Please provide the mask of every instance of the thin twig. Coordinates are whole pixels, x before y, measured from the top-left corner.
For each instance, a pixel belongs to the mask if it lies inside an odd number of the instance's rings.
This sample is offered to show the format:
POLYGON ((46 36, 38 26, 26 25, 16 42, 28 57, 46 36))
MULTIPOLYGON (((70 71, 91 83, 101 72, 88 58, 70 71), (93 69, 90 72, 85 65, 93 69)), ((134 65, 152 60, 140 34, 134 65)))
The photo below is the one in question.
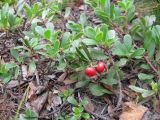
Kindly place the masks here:
MULTIPOLYGON (((119 94, 118 101, 116 107, 112 110, 115 111, 120 107, 120 104, 121 106, 123 96, 122 91, 122 86, 120 77, 118 72, 116 69, 116 73, 118 80, 119 90, 119 94)), ((107 49, 103 48, 105 52, 106 51, 107 52, 110 58, 113 65, 115 65, 115 63, 111 55, 108 51, 107 49)))
MULTIPOLYGON (((151 62, 148 56, 144 54, 143 55, 144 60, 145 59, 147 63, 152 69, 155 73, 158 73, 158 70, 156 68, 151 62)), ((137 48, 138 48, 136 44, 133 45, 137 48)))
POLYGON ((151 62, 148 57, 148 56, 143 55, 143 57, 146 61, 148 65, 152 68, 153 71, 157 73, 158 71, 156 68, 151 62))
MULTIPOLYGON (((117 110, 120 106, 122 102, 122 96, 123 98, 122 90, 122 86, 119 74, 117 70, 116 69, 116 73, 118 80, 119 90, 119 94, 118 101, 116 106, 113 110, 113 111, 117 110)), ((110 56, 112 64, 114 65, 115 64, 112 58, 112 56, 110 56)))
POLYGON ((114 111, 119 108, 122 102, 122 98, 123 96, 122 91, 122 87, 120 77, 118 72, 116 71, 117 76, 118 78, 119 92, 119 96, 118 101, 116 107, 112 110, 114 111))

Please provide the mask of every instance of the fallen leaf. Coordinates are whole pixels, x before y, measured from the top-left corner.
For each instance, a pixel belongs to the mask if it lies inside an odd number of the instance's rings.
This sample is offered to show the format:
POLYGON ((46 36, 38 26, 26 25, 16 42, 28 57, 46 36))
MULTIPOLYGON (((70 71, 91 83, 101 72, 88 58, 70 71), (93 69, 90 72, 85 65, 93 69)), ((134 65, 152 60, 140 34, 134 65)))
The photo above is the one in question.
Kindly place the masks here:
POLYGON ((19 81, 15 80, 13 80, 9 81, 9 82, 6 86, 7 89, 9 89, 17 87, 19 85, 21 85, 25 83, 25 81, 20 81, 20 84, 19 81))
POLYGON ((156 100, 155 103, 156 101, 156 110, 159 114, 160 112, 160 100, 156 100))
POLYGON ((32 83, 34 82, 30 82, 29 85, 30 90, 29 91, 27 99, 28 97, 28 101, 31 101, 37 97, 36 93, 37 89, 37 87, 32 83))
POLYGON ((31 101, 31 106, 34 112, 36 112, 39 116, 39 114, 47 100, 48 96, 48 92, 46 92, 40 96, 38 96, 35 100, 31 101))
POLYGON ((113 89, 112 85, 104 85, 105 88, 111 91, 113 91, 113 89))
POLYGON ((5 63, 4 59, 0 57, 0 60, 1 64, 5 64, 5 63))
POLYGON ((61 103, 62 105, 62 101, 60 97, 52 92, 49 92, 48 99, 47 110, 51 110, 52 109, 50 108, 55 109, 55 107, 59 106, 61 103))
POLYGON ((128 96, 132 98, 136 98, 138 94, 134 92, 126 91, 128 90, 122 90, 123 92, 124 93, 128 96))
POLYGON ((37 96, 38 95, 45 91, 46 87, 47 86, 38 86, 36 92, 37 96))
POLYGON ((114 113, 112 105, 109 105, 108 108, 108 113, 111 117, 112 115, 113 117, 114 113))
POLYGON ((141 105, 136 105, 135 103, 131 102, 126 102, 125 104, 124 102, 122 113, 120 116, 120 120, 141 120, 144 114, 148 109, 145 107, 141 105))
POLYGON ((67 86, 61 86, 57 89, 61 92, 62 92, 67 89, 68 89, 67 86))
POLYGON ((73 80, 66 78, 68 79, 66 79, 63 81, 65 84, 66 85, 72 84, 76 82, 77 81, 73 80))
POLYGON ((54 95, 55 94, 57 94, 61 91, 57 90, 53 90, 54 95))
POLYGON ((67 72, 64 72, 64 73, 60 75, 57 81, 62 82, 64 81, 67 75, 67 72))
POLYGON ((84 97, 88 99, 88 104, 84 106, 84 109, 88 112, 93 112, 95 109, 95 105, 94 105, 89 97, 86 96, 84 97))
POLYGON ((46 81, 47 80, 51 80, 56 78, 56 75, 52 74, 53 75, 44 75, 46 81))

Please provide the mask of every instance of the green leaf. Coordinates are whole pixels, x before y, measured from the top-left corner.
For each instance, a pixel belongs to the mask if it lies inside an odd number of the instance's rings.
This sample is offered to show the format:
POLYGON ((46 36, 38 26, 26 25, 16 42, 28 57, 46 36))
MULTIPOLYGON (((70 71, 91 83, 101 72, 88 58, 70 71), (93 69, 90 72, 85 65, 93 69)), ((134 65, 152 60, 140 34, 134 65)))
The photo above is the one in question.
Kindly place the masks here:
POLYGON ((84 31, 85 36, 87 36, 89 38, 94 39, 95 38, 96 32, 92 27, 89 26, 85 28, 84 31))
POLYGON ((122 67, 122 66, 126 65, 126 64, 128 61, 129 60, 125 58, 121 58, 119 62, 118 60, 118 66, 122 67))
POLYGON ((108 25, 104 24, 101 25, 101 30, 103 33, 103 37, 102 41, 105 41, 108 36, 107 37, 108 29, 108 25))
POLYGON ((67 100, 70 104, 77 105, 78 105, 78 103, 74 97, 72 96, 71 96, 67 98, 67 100))
POLYGON ((83 32, 79 32, 73 36, 73 40, 75 40, 79 39, 83 36, 83 32))
POLYGON ((27 120, 26 115, 24 114, 20 114, 19 117, 20 120, 27 120))
POLYGON ((125 35, 124 38, 124 43, 121 43, 118 41, 115 42, 115 46, 112 50, 113 55, 126 56, 128 57, 129 56, 132 49, 132 40, 130 35, 125 35))
MULTIPOLYGON (((96 8, 95 10, 94 8, 95 13, 100 19, 106 23, 108 23, 110 18, 108 17, 111 17, 107 15, 105 11, 104 13, 104 11, 99 9, 100 8, 96 8)), ((106 0, 108 1, 110 0, 106 0)), ((107 13, 108 13, 108 12, 107 11, 107 13)))
POLYGON ((137 86, 130 85, 129 88, 139 93, 144 93, 148 91, 148 90, 140 88, 141 87, 135 87, 137 86))
POLYGON ((153 24, 156 20, 156 16, 154 15, 150 15, 152 16, 145 16, 145 19, 147 26, 152 26, 153 24))
POLYGON ((20 59, 18 52, 19 51, 13 48, 11 48, 10 51, 11 55, 19 62, 21 62, 20 59))
POLYGON ((108 58, 108 56, 100 49, 89 48, 90 56, 91 54, 92 58, 94 58, 96 60, 104 60, 108 58))
POLYGON ((103 32, 98 32, 100 33, 96 34, 95 39, 98 41, 102 41, 103 37, 103 32))
POLYGON ((115 13, 115 5, 113 3, 110 8, 110 18, 113 19, 114 19, 115 13))
POLYGON ((92 39, 88 39, 86 38, 82 40, 84 44, 89 45, 97 45, 98 44, 97 41, 96 41, 92 39))
POLYGON ((7 63, 6 62, 5 67, 7 70, 17 67, 17 64, 15 63, 7 63))
POLYGON ((130 35, 125 35, 124 38, 124 44, 128 51, 130 51, 132 48, 132 39, 130 35))
POLYGON ((72 21, 69 21, 66 25, 67 28, 73 31, 77 31, 75 32, 81 31, 82 27, 81 25, 76 23, 72 21))
POLYGON ((31 73, 35 72, 36 68, 36 65, 34 61, 31 61, 29 65, 29 72, 31 73))
POLYGON ((44 30, 45 29, 40 26, 36 26, 35 29, 35 30, 39 35, 43 36, 44 30))
POLYGON ((142 80, 149 80, 154 78, 155 77, 151 74, 139 73, 138 76, 139 79, 142 80))
POLYGON ((89 82, 89 80, 81 80, 83 81, 78 81, 76 84, 76 88, 80 88, 86 86, 89 82))
POLYGON ((124 2, 122 1, 118 1, 118 5, 124 9, 126 9, 126 6, 124 2))
POLYGON ((89 119, 90 117, 91 116, 87 113, 83 113, 82 116, 84 119, 89 119))
POLYGON ((145 51, 145 49, 144 48, 141 48, 137 49, 137 50, 133 52, 131 56, 135 58, 141 58, 143 56, 141 56, 145 51))
POLYGON ((114 39, 116 37, 116 33, 115 30, 109 30, 107 36, 108 34, 108 39, 114 39))
POLYGON ((92 94, 96 96, 101 96, 105 94, 105 93, 110 94, 112 94, 112 92, 98 85, 91 83, 89 86, 89 88, 92 94))
POLYGON ((37 120, 36 115, 32 110, 27 108, 25 111, 26 116, 29 117, 36 117, 31 120, 37 120))
POLYGON ((38 10, 38 6, 39 8, 38 2, 34 3, 34 5, 32 7, 32 13, 34 13, 35 14, 38 10))
POLYGON ((69 120, 76 120, 80 117, 77 118, 77 116, 71 116, 73 117, 69 118, 69 120))
POLYGON ((155 91, 151 90, 147 90, 149 91, 142 93, 142 97, 144 97, 145 98, 153 95, 156 94, 155 91))
POLYGON ((65 15, 64 18, 68 18, 71 12, 71 8, 70 7, 66 7, 65 11, 65 15))
POLYGON ((50 40, 51 39, 52 31, 50 29, 46 29, 46 31, 45 29, 43 34, 44 38, 50 40))
POLYGON ((116 73, 116 69, 115 71, 114 67, 110 68, 108 71, 108 75, 106 79, 103 79, 99 82, 101 82, 108 85, 112 85, 117 84, 117 81, 115 77, 116 73))
POLYGON ((81 114, 82 111, 83 113, 83 109, 81 109, 77 107, 73 107, 72 109, 75 114, 77 115, 81 114))
POLYGON ((30 6, 26 3, 24 7, 24 9, 27 15, 31 20, 32 17, 32 11, 30 6))
POLYGON ((87 59, 84 54, 83 54, 79 48, 76 48, 76 50, 80 58, 85 61, 88 61, 88 57, 87 59))
POLYGON ((15 76, 14 74, 15 79, 17 79, 20 71, 18 64, 15 69, 15 74, 14 72, 15 76))
POLYGON ((89 102, 88 103, 88 98, 84 98, 81 102, 80 105, 84 106, 88 104, 89 102))
POLYGON ((39 43, 38 38, 33 38, 29 41, 29 45, 33 48, 38 45, 38 41, 39 43))
POLYGON ((92 58, 88 50, 86 45, 82 42, 81 41, 82 47, 83 49, 89 59, 92 60, 92 58))
POLYGON ((1 74, 0 72, 0 79, 2 79, 3 83, 8 83, 10 81, 11 77, 9 73, 3 73, 1 74))
POLYGON ((155 92, 151 90, 142 89, 142 88, 131 85, 130 84, 129 88, 136 92, 143 94, 142 95, 142 97, 147 97, 152 95, 156 93, 155 92))
POLYGON ((85 13, 82 13, 80 16, 80 23, 83 27, 87 25, 87 18, 85 13))
POLYGON ((10 27, 11 29, 16 23, 16 17, 14 15, 10 14, 9 13, 8 20, 10 27))
POLYGON ((148 64, 143 64, 141 65, 140 66, 140 67, 146 70, 149 70, 150 68, 148 64))

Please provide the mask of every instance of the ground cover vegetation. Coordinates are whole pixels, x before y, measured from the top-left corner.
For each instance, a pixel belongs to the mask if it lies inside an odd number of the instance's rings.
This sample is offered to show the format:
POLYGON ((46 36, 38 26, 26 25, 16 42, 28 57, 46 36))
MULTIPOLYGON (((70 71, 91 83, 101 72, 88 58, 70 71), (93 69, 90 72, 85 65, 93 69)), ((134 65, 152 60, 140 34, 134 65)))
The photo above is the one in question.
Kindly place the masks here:
POLYGON ((160 1, 152 1, 116 0, 25 0, 2 0, 0 3, 0 117, 5 120, 56 120, 113 120, 156 120, 160 119, 159 113, 160 111, 160 28, 159 22, 160 18, 158 13, 160 1), (157 5, 152 8, 148 8, 148 4, 157 5))

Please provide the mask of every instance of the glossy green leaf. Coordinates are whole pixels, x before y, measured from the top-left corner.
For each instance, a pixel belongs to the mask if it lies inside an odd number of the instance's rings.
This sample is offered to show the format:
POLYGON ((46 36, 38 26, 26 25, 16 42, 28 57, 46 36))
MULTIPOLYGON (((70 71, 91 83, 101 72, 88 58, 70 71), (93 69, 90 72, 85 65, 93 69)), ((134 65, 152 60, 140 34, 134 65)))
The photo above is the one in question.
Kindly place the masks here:
POLYGON ((149 80, 154 78, 155 77, 151 74, 139 73, 138 76, 139 79, 142 80, 149 80))
POLYGON ((50 40, 51 39, 52 31, 49 29, 45 29, 43 34, 44 38, 50 40))
POLYGON ((76 84, 76 88, 80 88, 85 86, 88 85, 89 81, 90 80, 81 80, 83 81, 78 81, 76 84))
POLYGON ((107 93, 108 94, 112 94, 112 92, 106 89, 101 86, 91 83, 89 86, 89 88, 92 94, 96 96, 101 96, 107 93))
POLYGON ((36 65, 34 61, 31 61, 29 65, 29 72, 31 73, 35 72, 36 68, 36 65))
POLYGON ((78 103, 76 99, 72 96, 71 96, 67 98, 67 101, 72 104, 74 105, 78 105, 78 103))
POLYGON ((141 58, 143 53, 145 52, 145 49, 144 48, 140 48, 136 50, 132 53, 132 55, 131 56, 135 58, 141 58))
POLYGON ((82 13, 80 16, 80 23, 83 27, 87 25, 87 18, 85 13, 82 13))

